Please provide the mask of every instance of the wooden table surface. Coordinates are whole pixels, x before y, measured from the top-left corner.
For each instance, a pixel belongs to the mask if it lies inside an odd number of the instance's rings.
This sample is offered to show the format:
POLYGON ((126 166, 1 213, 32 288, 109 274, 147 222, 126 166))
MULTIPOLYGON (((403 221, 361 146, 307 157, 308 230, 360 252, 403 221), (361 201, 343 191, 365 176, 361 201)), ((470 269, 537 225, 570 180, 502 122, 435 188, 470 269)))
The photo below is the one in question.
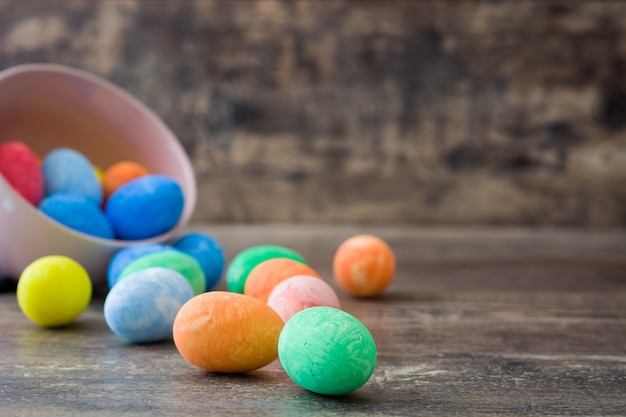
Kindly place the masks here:
POLYGON ((401 227, 315 226, 200 226, 189 228, 211 233, 222 242, 229 259, 248 246, 266 243, 281 244, 297 250, 330 282, 333 251, 346 238, 357 233, 371 233, 387 239, 397 255, 398 269, 395 280, 383 297, 365 300, 352 299, 340 292, 344 309, 359 318, 372 332, 379 350, 378 365, 370 381, 360 389, 346 396, 330 397, 310 393, 291 382, 277 361, 250 374, 226 375, 207 373, 186 363, 171 342, 138 346, 126 343, 108 330, 102 314, 103 289, 95 297, 90 307, 73 325, 58 329, 43 329, 29 322, 19 309, 13 292, 0 293, 0 416, 85 416, 118 415, 148 416, 243 415, 344 415, 355 416, 398 415, 484 416, 495 415, 626 415, 626 233, 622 231, 531 230, 523 229, 440 229, 401 227))

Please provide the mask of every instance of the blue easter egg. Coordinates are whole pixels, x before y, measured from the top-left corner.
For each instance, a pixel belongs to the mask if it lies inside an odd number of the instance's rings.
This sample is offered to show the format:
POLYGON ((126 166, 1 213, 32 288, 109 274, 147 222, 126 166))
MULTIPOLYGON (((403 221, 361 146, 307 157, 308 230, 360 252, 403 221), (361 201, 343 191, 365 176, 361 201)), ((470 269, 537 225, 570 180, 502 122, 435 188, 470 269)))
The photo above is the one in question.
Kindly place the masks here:
POLYGON ((105 209, 106 214, 118 238, 128 240, 136 240, 150 238, 166 232, 176 225, 182 213, 184 205, 184 197, 181 187, 172 179, 164 175, 152 174, 131 181, 118 188, 108 199, 105 209))
POLYGON ((146 343, 164 340, 172 337, 173 322, 179 310, 194 294, 191 286, 181 274, 173 270, 160 267, 154 267, 138 271, 120 281, 109 291, 104 304, 104 317, 109 328, 120 337, 135 343, 146 343))
POLYGON ((206 280, 206 291, 212 289, 219 281, 223 273, 225 262, 225 257, 223 249, 217 240, 208 235, 196 232, 186 234, 179 238, 173 245, 173 247, 191 256, 197 260, 204 273, 206 280))
POLYGON ((91 200, 77 195, 62 193, 57 193, 47 197, 40 203, 39 208, 42 212, 51 218, 68 227, 83 233, 107 239, 113 239, 114 235, 113 230, 106 216, 91 200))
POLYGON ((123 269, 134 261, 145 255, 172 249, 171 247, 165 244, 155 243, 142 243, 119 250, 110 260, 107 271, 107 282, 110 289, 116 284, 123 269))
POLYGON ((102 186, 92 165, 88 159, 80 153, 74 150, 66 148, 60 148, 54 150, 47 154, 42 163, 42 171, 44 179, 45 189, 46 196, 59 192, 73 194, 84 197, 92 201, 96 206, 100 206, 102 202, 103 196, 102 186))

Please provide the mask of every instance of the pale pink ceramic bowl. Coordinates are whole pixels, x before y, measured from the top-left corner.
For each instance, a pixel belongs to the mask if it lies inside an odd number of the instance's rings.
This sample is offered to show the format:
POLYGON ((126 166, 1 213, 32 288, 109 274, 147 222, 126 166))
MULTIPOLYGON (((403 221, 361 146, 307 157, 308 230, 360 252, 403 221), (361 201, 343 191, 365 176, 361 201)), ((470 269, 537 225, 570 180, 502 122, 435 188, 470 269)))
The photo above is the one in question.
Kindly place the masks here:
POLYGON ((106 282, 106 272, 111 256, 120 249, 141 242, 165 242, 190 220, 196 201, 196 186, 194 174, 188 157, 175 136, 161 120, 143 104, 113 84, 82 71, 54 64, 25 64, 0 71, 0 143, 16 140, 26 143, 40 156, 58 147, 69 147, 81 152, 95 165, 104 169, 116 162, 124 160, 136 161, 152 172, 170 176, 181 185, 185 198, 183 213, 177 225, 166 233, 147 240, 137 241, 106 240, 81 233, 68 228, 47 217, 24 199, 0 176, 0 275, 8 275, 17 279, 25 267, 36 259, 49 255, 65 255, 77 261, 86 269, 95 285, 106 282))

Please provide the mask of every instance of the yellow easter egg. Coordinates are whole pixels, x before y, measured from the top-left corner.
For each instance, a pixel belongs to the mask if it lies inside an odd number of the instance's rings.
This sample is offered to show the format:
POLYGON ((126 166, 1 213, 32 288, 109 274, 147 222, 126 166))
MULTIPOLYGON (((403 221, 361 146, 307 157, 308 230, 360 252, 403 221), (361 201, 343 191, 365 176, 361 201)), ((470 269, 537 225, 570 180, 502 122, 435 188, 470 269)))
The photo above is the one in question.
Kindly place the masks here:
POLYGON ((30 320, 44 327, 54 327, 66 325, 76 320, 87 307, 91 299, 92 291, 92 283, 85 269, 75 261, 65 256, 47 256, 36 260, 26 267, 22 273, 17 285, 17 300, 22 311, 30 320))
POLYGON ((95 172, 98 179, 101 184, 103 183, 105 175, 105 173, 101 168, 97 166, 93 166, 94 172, 95 172))

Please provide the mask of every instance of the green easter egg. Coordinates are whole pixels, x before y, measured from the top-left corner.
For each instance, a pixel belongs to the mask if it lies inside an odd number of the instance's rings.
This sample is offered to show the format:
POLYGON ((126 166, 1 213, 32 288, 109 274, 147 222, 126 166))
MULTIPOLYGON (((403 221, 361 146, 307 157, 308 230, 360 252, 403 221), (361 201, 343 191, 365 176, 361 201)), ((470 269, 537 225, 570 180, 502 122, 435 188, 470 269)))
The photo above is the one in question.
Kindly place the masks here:
POLYGON ((270 259, 279 258, 288 258, 306 264, 304 258, 296 252, 288 248, 275 245, 260 245, 245 249, 233 258, 227 270, 226 283, 229 291, 239 293, 243 293, 246 280, 250 271, 260 263, 270 259))
POLYGON ((162 267, 171 269, 178 272, 185 277, 190 284, 193 290, 195 295, 205 292, 206 284, 206 278, 198 262, 192 257, 186 254, 176 250, 168 250, 154 253, 143 256, 132 262, 122 270, 118 282, 133 273, 147 268, 156 267, 162 267))
POLYGON ((332 395, 340 395, 349 393, 363 386, 373 374, 377 360, 377 350, 373 337, 367 328, 355 317, 341 310, 330 307, 320 306, 306 309, 296 313, 285 325, 278 340, 278 353, 281 364, 291 379, 302 387, 319 394, 332 395))

